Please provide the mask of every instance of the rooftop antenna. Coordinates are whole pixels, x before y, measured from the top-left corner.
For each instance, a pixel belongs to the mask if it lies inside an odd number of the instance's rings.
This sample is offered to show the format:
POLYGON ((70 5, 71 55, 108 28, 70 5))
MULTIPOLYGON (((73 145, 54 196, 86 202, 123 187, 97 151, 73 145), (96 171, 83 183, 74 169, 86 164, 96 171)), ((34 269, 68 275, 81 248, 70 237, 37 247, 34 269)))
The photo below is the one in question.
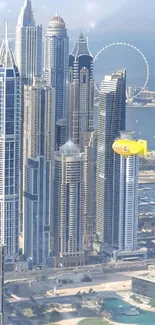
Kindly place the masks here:
POLYGON ((31 0, 25 0, 25 1, 24 5, 27 6, 29 4, 31 4, 31 0))
POLYGON ((83 38, 83 33, 81 28, 80 37, 81 38, 83 38))
POLYGON ((5 59, 5 65, 7 68, 7 64, 8 52, 8 23, 6 20, 5 27, 5 44, 6 48, 5 59))
POLYGON ((56 3, 56 17, 58 17, 58 5, 56 3))
POLYGON ((6 20, 5 27, 5 40, 7 44, 8 41, 8 22, 6 20))

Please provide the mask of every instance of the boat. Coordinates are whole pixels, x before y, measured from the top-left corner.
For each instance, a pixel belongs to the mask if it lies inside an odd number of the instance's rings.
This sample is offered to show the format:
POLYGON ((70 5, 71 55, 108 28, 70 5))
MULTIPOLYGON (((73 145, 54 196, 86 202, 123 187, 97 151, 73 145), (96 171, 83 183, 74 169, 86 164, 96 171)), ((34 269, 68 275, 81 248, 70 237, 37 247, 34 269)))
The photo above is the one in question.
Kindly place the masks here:
POLYGON ((152 203, 150 202, 151 203, 146 202, 142 202, 138 204, 141 205, 148 205, 152 203))
POLYGON ((137 308, 131 308, 130 310, 126 312, 126 316, 134 316, 139 315, 139 310, 138 312, 137 308))

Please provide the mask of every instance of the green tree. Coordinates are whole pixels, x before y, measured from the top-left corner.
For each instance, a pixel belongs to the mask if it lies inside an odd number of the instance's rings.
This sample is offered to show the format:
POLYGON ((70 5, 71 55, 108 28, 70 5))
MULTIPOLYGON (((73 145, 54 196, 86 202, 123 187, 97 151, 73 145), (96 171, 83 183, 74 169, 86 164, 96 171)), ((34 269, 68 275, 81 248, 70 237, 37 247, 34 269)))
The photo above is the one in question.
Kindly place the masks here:
POLYGON ((91 282, 92 280, 90 276, 86 274, 85 274, 81 280, 81 282, 91 282))

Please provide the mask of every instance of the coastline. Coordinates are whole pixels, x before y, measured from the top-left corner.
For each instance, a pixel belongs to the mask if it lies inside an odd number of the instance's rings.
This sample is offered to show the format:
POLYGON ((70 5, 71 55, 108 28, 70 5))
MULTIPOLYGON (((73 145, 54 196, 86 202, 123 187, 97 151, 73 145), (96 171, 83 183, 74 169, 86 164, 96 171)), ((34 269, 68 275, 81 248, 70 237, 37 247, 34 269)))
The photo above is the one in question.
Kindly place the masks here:
POLYGON ((155 171, 153 171, 149 170, 151 171, 140 171, 139 174, 139 184, 150 184, 155 183, 155 171))
POLYGON ((123 300, 127 303, 128 303, 133 306, 136 307, 140 308, 142 310, 153 312, 155 312, 155 307, 153 308, 151 308, 151 306, 146 305, 142 303, 141 304, 136 302, 132 299, 129 297, 124 296, 124 295, 123 293, 119 293, 119 296, 120 294, 122 300, 123 300))
MULTIPOLYGON (((125 279, 121 279, 117 278, 118 274, 115 275, 116 279, 113 281, 111 281, 114 275, 113 276, 109 276, 109 281, 98 284, 97 283, 93 284, 86 284, 83 286, 76 288, 69 288, 59 289, 58 291, 60 295, 74 295, 76 294, 78 290, 87 292, 91 288, 97 292, 95 293, 98 293, 102 295, 103 299, 112 298, 121 299, 125 302, 131 305, 131 306, 140 308, 142 310, 155 313, 155 308, 151 308, 150 306, 142 304, 140 304, 134 301, 130 298, 131 290, 131 279, 133 275, 133 271, 123 275, 128 277, 125 279)), ((68 320, 68 323, 64 321, 63 323, 59 323, 57 324, 66 325, 78 325, 79 319, 71 319, 73 320, 68 320)), ((108 321, 108 325, 126 325, 123 323, 117 322, 111 319, 104 318, 108 321)), ((142 273, 142 271, 138 271, 138 274, 142 273)), ((88 317, 84 317, 85 320, 88 317)), ((121 276, 122 278, 122 273, 121 276)))
POLYGON ((126 108, 141 108, 139 109, 144 108, 155 108, 155 103, 154 103, 150 105, 149 104, 145 105, 147 104, 143 105, 139 103, 140 104, 134 105, 126 105, 126 108))

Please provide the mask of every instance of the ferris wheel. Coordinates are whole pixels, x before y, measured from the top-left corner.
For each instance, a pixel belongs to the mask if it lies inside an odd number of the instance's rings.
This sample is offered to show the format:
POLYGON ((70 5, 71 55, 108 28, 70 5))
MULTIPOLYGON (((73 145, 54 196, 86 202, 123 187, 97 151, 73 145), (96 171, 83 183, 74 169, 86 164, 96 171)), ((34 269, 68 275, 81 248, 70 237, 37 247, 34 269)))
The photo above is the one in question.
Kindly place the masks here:
MULTIPOLYGON (((109 67, 108 72, 110 71, 110 73, 123 68, 127 69, 127 85, 126 96, 128 101, 132 101, 136 98, 139 97, 146 88, 149 80, 150 71, 148 62, 145 56, 140 49, 133 45, 128 43, 122 42, 112 43, 107 45, 103 47, 98 51, 94 57, 94 68, 101 55, 107 53, 107 58, 105 55, 105 61, 102 57, 102 67, 107 66, 107 62, 109 63, 109 67), (117 58, 117 55, 122 65, 122 62, 124 66, 119 66, 118 62, 115 62, 117 58), (137 80, 131 81, 131 77, 136 76, 137 80), (126 52, 130 49, 130 53, 126 52), (134 90, 131 92, 131 88, 134 90), (130 63, 129 65, 129 61, 131 61, 130 63), (119 51, 116 50, 119 49, 119 51), (125 51, 122 50, 125 49, 125 51)), ((97 84, 95 84, 95 88, 99 93, 99 88, 97 84)), ((108 73, 105 68, 103 75, 108 73)), ((102 70, 100 66, 100 71, 102 70)))

